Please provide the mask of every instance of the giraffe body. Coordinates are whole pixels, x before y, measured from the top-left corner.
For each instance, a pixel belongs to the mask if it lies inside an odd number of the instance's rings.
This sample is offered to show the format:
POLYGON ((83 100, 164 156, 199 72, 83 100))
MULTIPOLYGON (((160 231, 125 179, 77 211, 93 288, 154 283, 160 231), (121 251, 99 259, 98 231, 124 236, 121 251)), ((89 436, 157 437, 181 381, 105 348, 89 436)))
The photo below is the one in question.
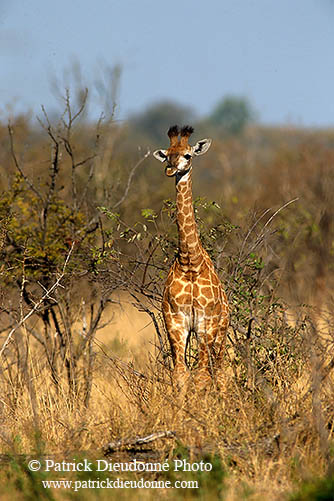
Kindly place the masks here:
POLYGON ((210 258, 200 242, 194 214, 192 195, 192 156, 205 153, 212 142, 206 139, 198 142, 193 148, 188 143, 188 138, 192 132, 192 128, 184 127, 181 131, 181 139, 178 139, 179 129, 175 126, 168 131, 171 143, 169 150, 159 150, 153 155, 161 161, 167 161, 166 172, 167 176, 176 176, 176 193, 177 221, 179 240, 179 250, 178 255, 170 269, 164 289, 162 309, 173 357, 174 367, 174 377, 180 387, 184 382, 188 371, 185 358, 187 342, 191 332, 195 332, 198 340, 199 357, 196 377, 200 386, 205 386, 213 373, 214 369, 220 367, 222 359, 229 315, 226 295, 210 258))

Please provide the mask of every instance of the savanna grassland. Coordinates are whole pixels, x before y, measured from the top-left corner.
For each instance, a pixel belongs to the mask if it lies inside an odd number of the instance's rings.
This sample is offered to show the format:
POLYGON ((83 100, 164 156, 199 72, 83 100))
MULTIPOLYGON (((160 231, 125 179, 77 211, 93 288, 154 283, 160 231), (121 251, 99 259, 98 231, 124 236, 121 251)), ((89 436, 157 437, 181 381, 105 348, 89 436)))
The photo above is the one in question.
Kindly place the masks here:
MULTIPOLYGON (((121 495, 124 499, 156 499, 157 493, 167 499, 334 500, 334 361, 333 312, 334 194, 334 132, 249 126, 241 134, 229 134, 213 124, 197 123, 193 141, 209 135, 214 139, 209 153, 195 163, 193 175, 196 216, 202 241, 214 261, 228 293, 232 316, 227 342, 224 385, 199 392, 193 386, 182 400, 172 387, 170 375, 171 359, 160 311, 163 284, 177 248, 173 184, 148 151, 168 144, 157 144, 134 124, 119 124, 111 118, 92 124, 84 114, 85 96, 75 105, 67 94, 63 116, 53 120, 42 110, 38 126, 26 116, 18 116, 9 124, 0 124, 0 359, 1 363, 0 434, 1 462, 0 485, 1 499, 104 499, 121 495), (199 489, 160 490, 44 489, 41 480, 56 479, 79 480, 117 478, 141 479, 143 473, 128 474, 30 471, 27 466, 29 459, 64 461, 103 459, 110 442, 123 441, 108 459, 126 461, 136 458, 161 462, 181 459, 191 463, 204 461, 213 465, 210 472, 171 471, 143 475, 150 480, 199 480, 199 489), (173 432, 140 447, 136 439, 160 432, 173 432)), ((188 352, 190 365, 196 366, 196 342, 188 352)))

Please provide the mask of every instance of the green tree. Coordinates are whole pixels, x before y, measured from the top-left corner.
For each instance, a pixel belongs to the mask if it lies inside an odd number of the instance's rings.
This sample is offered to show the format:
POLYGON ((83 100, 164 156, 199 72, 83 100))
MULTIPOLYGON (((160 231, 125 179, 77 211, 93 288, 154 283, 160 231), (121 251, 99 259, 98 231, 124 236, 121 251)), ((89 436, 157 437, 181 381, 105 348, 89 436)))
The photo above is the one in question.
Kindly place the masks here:
POLYGON ((149 106, 146 110, 130 119, 130 124, 141 132, 145 134, 158 144, 166 141, 166 133, 169 127, 174 124, 185 124, 190 123, 194 120, 195 114, 193 110, 189 107, 183 106, 171 101, 162 101, 149 106))
POLYGON ((231 96, 225 96, 216 106, 208 119, 213 125, 221 127, 229 133, 233 135, 241 134, 246 126, 251 122, 255 120, 255 112, 246 98, 231 96))

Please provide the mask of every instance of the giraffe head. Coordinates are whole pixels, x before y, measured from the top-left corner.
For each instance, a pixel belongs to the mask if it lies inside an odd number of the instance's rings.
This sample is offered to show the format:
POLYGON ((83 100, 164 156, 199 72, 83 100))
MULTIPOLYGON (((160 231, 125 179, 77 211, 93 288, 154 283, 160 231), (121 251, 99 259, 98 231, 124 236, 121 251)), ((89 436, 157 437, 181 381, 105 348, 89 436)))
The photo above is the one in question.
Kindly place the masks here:
POLYGON ((167 134, 170 140, 170 147, 166 150, 156 150, 152 155, 161 162, 167 162, 165 172, 168 177, 175 176, 181 177, 192 169, 192 161, 193 157, 206 153, 211 144, 211 139, 203 139, 199 141, 193 146, 189 145, 188 140, 194 129, 190 126, 185 126, 180 129, 177 125, 170 127, 167 134))

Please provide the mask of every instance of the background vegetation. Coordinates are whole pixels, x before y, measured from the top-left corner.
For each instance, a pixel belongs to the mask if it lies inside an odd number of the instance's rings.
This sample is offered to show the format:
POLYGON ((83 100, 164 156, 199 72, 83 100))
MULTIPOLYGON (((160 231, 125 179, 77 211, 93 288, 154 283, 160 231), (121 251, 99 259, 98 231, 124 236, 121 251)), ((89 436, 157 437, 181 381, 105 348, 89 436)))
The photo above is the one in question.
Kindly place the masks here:
MULTIPOLYGON (((182 456, 193 462, 206 458, 215 465, 214 474, 200 477, 200 491, 181 492, 180 496, 208 499, 333 499, 333 317, 332 310, 334 231, 333 221, 334 163, 334 132, 259 126, 250 104, 242 98, 228 97, 205 119, 197 120, 193 111, 175 103, 158 103, 125 124, 115 121, 111 104, 107 115, 94 124, 85 115, 89 94, 82 88, 73 101, 67 91, 62 116, 51 118, 43 108, 37 125, 27 116, 16 116, 10 124, 0 124, 0 327, 1 397, 0 401, 2 466, 0 484, 8 498, 59 498, 65 493, 41 490, 41 475, 28 472, 25 459, 47 455, 73 459, 73 454, 100 458, 107 442, 163 431, 175 431, 175 437, 155 442, 150 453, 158 461, 182 456), (224 387, 199 394, 194 387, 183 401, 173 391, 170 378, 170 356, 160 312, 160 300, 165 277, 177 249, 173 184, 149 154, 155 147, 167 147, 166 130, 171 123, 191 121, 195 127, 193 141, 209 135, 215 140, 209 153, 195 164, 193 174, 196 215, 203 242, 215 262, 227 290, 232 311, 226 356, 224 387), (150 344, 144 342, 139 330, 115 321, 120 307, 135 319, 138 314, 151 329, 150 344)), ((112 494, 92 491, 84 493, 86 498, 112 494)), ((149 499, 155 492, 144 492, 149 499)), ((138 494, 127 492, 129 499, 138 494)))

